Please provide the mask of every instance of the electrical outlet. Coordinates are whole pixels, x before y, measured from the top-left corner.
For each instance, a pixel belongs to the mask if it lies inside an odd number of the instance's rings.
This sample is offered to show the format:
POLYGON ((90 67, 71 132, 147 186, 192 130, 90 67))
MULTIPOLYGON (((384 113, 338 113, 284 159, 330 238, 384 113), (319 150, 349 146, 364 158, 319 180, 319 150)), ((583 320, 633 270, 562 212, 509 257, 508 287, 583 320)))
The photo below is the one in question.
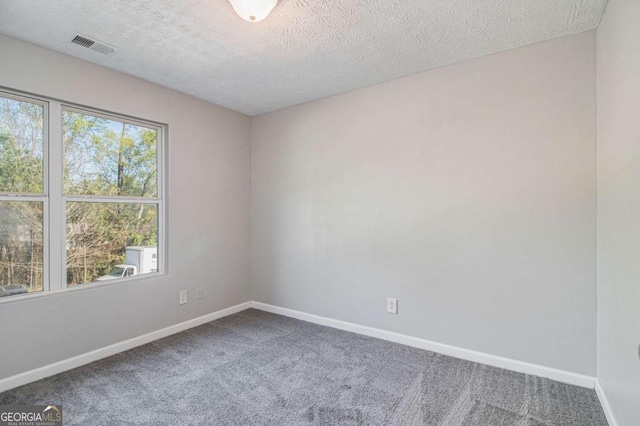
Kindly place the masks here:
POLYGON ((180 305, 188 303, 187 302, 187 290, 181 290, 180 292, 180 296, 179 303, 180 305))
POLYGON ((197 299, 203 299, 204 295, 203 293, 204 289, 202 288, 197 288, 197 299))
POLYGON ((397 314, 397 299, 392 298, 388 298, 387 301, 387 311, 388 313, 397 314))

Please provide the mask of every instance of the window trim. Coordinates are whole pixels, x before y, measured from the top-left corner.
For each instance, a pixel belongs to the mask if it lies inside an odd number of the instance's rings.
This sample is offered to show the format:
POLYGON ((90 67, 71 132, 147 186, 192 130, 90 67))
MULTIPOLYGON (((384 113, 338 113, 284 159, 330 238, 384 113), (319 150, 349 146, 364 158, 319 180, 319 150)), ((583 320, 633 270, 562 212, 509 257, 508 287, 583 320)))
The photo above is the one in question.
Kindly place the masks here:
POLYGON ((43 291, 0 298, 0 304, 8 303, 97 288, 110 287, 157 278, 168 274, 167 192, 168 184, 168 124, 134 117, 44 96, 39 96, 0 86, 0 96, 20 101, 43 105, 43 192, 39 194, 13 193, 0 193, 0 201, 36 201, 43 202, 43 291), (63 131, 63 111, 85 114, 156 130, 156 151, 157 193, 155 197, 113 197, 93 195, 64 195, 63 188, 64 154, 63 131), (148 204, 157 206, 157 224, 158 242, 157 247, 158 271, 106 282, 87 283, 71 287, 67 286, 66 267, 66 202, 117 202, 127 204, 148 204), (60 167, 52 167, 56 163, 60 167))

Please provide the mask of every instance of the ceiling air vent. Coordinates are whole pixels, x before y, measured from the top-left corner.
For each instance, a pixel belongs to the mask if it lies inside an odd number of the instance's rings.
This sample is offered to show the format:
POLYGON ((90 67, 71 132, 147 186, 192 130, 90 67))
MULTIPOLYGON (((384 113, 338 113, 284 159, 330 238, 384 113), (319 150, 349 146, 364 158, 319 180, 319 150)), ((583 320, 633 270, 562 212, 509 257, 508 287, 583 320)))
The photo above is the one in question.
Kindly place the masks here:
POLYGON ((95 40, 89 38, 78 34, 70 42, 89 49, 105 55, 109 55, 113 54, 116 50, 116 48, 105 43, 95 40))

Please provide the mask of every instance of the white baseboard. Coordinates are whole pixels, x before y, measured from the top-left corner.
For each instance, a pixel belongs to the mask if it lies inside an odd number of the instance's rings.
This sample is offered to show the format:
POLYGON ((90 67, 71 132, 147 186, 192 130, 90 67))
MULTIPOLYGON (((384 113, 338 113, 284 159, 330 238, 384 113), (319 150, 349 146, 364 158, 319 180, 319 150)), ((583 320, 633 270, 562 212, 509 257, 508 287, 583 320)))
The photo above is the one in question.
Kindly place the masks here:
POLYGON ((64 360, 23 373, 6 378, 0 380, 0 393, 4 391, 36 381, 56 374, 82 366, 90 363, 128 350, 209 322, 250 308, 250 302, 245 302, 240 304, 168 327, 95 350, 64 360))
POLYGON ((257 309, 322 325, 427 350, 458 358, 550 379, 587 388, 595 388, 609 422, 610 426, 617 426, 602 388, 594 377, 538 365, 457 347, 397 333, 351 323, 253 301, 244 303, 140 336, 45 366, 0 380, 0 393, 65 371, 70 370, 180 332, 247 309, 251 307, 257 309))
POLYGON ((320 316, 258 302, 252 301, 251 307, 257 309, 322 325, 410 346, 470 361, 536 376, 547 378, 557 381, 591 389, 595 387, 595 377, 580 374, 488 354, 401 334, 320 316))
POLYGON ((619 426, 613 414, 611 407, 604 391, 598 379, 596 379, 595 384, 595 390, 604 412, 609 425, 610 426, 619 426))

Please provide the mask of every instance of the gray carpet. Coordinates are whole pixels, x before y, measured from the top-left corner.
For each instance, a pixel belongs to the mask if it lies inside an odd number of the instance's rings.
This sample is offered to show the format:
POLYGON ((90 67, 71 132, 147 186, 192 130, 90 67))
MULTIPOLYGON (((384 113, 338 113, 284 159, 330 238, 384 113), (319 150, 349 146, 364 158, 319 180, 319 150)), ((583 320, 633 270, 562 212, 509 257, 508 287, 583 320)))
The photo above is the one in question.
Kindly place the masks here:
POLYGON ((552 426, 607 426, 605 418, 594 391, 487 366, 254 310, 248 310, 59 375, 0 394, 0 404, 62 404, 66 425, 331 425, 552 426))

